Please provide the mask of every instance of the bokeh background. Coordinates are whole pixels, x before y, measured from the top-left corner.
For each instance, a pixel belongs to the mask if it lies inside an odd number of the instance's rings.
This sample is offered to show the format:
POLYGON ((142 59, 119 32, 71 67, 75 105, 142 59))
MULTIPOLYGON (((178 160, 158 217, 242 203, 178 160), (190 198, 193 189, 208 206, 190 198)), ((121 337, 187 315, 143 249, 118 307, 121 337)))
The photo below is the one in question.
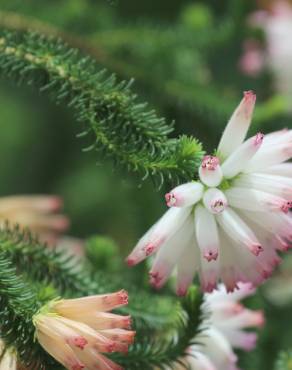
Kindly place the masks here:
MULTIPOLYGON (((20 30, 33 29, 61 37, 71 45, 96 59, 99 66, 115 73, 119 79, 136 79, 133 87, 141 101, 146 101, 169 121, 175 120, 175 134, 184 133, 196 136, 203 142, 205 150, 212 152, 229 117, 245 90, 256 90, 258 100, 252 130, 266 132, 292 126, 292 4, 287 1, 207 0, 203 1, 185 0, 10 0, 0 0, 0 27, 20 30)), ((58 194, 64 199, 65 212, 71 219, 70 235, 83 238, 96 234, 109 235, 119 244, 122 255, 126 255, 137 239, 159 216, 165 207, 163 200, 163 190, 157 192, 150 181, 143 182, 136 176, 120 171, 112 163, 101 160, 93 151, 81 153, 86 141, 75 138, 81 128, 67 108, 55 105, 46 96, 2 78, 0 82, 0 109, 1 125, 0 144, 0 196, 15 194, 58 194)), ((242 369, 259 370, 274 369, 276 358, 280 350, 292 348, 292 264, 287 257, 284 265, 271 283, 262 288, 253 304, 266 307, 267 325, 262 332, 258 350, 242 357, 242 369)))

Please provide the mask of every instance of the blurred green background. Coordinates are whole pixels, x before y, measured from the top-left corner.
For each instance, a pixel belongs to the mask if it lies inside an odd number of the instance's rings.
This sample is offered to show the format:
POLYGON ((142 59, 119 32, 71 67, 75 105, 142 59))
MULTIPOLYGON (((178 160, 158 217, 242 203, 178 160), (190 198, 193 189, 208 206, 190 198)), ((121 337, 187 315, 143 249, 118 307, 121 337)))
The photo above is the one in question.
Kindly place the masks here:
MULTIPOLYGON (((251 89, 256 91, 258 100, 252 131, 268 132, 283 127, 292 127, 289 106, 292 99, 276 88, 275 80, 277 76, 269 65, 264 65, 256 75, 247 75, 240 67, 240 60, 244 52, 245 41, 250 39, 257 40, 264 51, 267 45, 265 31, 248 25, 248 17, 256 10, 270 9, 271 1, 221 0, 192 1, 182 0, 111 0, 0 0, 0 27, 15 29, 34 29, 60 36, 73 46, 80 47, 81 51, 94 57, 101 69, 105 68, 117 74, 120 79, 135 79, 134 89, 142 101, 146 101, 170 121, 175 120, 175 135, 179 133, 191 134, 199 138, 208 152, 213 150, 228 119, 241 97, 242 91, 251 89)), ((54 105, 47 96, 39 94, 29 88, 17 86, 10 81, 2 79, 0 86, 1 133, 0 138, 0 164, 1 172, 0 195, 45 193, 62 195, 65 203, 65 212, 72 221, 70 235, 83 238, 95 234, 109 235, 120 244, 124 256, 137 239, 164 211, 163 191, 157 192, 150 181, 143 182, 137 177, 114 168, 113 164, 99 159, 93 152, 81 153, 82 147, 86 147, 86 142, 75 137, 82 128, 74 120, 68 108, 54 105)), ((243 368, 253 370, 274 368, 275 357, 280 349, 288 349, 292 347, 291 301, 275 308, 272 303, 267 304, 268 324, 262 335, 261 345, 256 352, 243 358, 243 368)))

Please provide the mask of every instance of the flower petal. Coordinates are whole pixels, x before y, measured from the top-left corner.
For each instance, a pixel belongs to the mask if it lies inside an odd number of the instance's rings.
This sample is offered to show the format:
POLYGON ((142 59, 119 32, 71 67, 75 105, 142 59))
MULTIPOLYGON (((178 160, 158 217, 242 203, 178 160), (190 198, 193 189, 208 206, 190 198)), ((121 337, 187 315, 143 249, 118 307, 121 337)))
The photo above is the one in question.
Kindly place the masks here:
POLYGON ((201 183, 197 182, 189 182, 191 183, 186 183, 179 186, 175 188, 170 192, 165 195, 166 202, 169 207, 183 207, 190 206, 196 203, 201 199, 203 192, 203 186, 201 183))
POLYGON ((217 259, 219 251, 219 238, 215 218, 204 206, 198 205, 195 209, 195 218, 194 216, 196 234, 197 242, 201 251, 202 256, 208 261, 215 260, 217 259))
POLYGON ((261 212, 276 211, 281 211, 287 213, 292 205, 292 203, 281 197, 268 193, 258 190, 241 187, 233 187, 225 192, 230 206, 251 211, 261 212))
POLYGON ((219 158, 217 157, 208 155, 204 157, 201 165, 199 169, 199 176, 201 181, 206 185, 211 187, 215 187, 219 185, 221 182, 223 178, 222 170, 219 163, 219 158))
POLYGON ((223 229, 235 242, 245 246, 254 254, 258 256, 263 249, 253 232, 235 212, 228 207, 225 211, 215 217, 223 229))
POLYGON ((246 91, 248 92, 244 92, 244 96, 238 107, 236 109, 230 119, 224 131, 219 144, 218 149, 219 154, 224 158, 227 158, 244 140, 250 125, 256 99, 256 95, 251 91, 246 91))
POLYGON ((246 141, 237 148, 224 162, 222 166, 222 170, 224 177, 229 179, 235 177, 239 173, 243 171, 247 164, 256 153, 261 146, 263 141, 264 135, 260 133, 251 138, 246 141))
POLYGON ((260 148, 260 149, 249 162, 244 170, 245 173, 255 172, 257 171, 261 171, 275 165, 277 165, 290 159, 292 155, 292 142, 287 143, 279 144, 274 144, 264 148, 260 148))
POLYGON ((284 198, 288 200, 292 199, 292 178, 288 178, 283 176, 272 175, 261 173, 253 173, 251 174, 244 174, 238 177, 234 182, 234 186, 242 188, 242 187, 251 189, 260 190, 267 193, 271 193, 284 198))
POLYGON ((208 188, 210 189, 206 190, 203 196, 203 203, 207 210, 212 213, 214 214, 218 214, 224 211, 228 205, 228 203, 225 194, 220 190, 216 188, 208 188))
POLYGON ((171 237, 181 226, 185 221, 190 213, 193 207, 189 207, 179 208, 173 207, 168 210, 156 224, 141 238, 136 246, 127 259, 127 263, 131 266, 135 265, 143 260, 147 257, 157 252, 161 245, 171 238, 171 237))
MULTIPOLYGON (((198 247, 194 241, 185 248, 183 253, 178 263, 177 268, 177 289, 176 291, 179 296, 182 296, 186 294, 189 287, 192 283, 196 272, 199 268, 200 255, 198 247)), ((195 235, 193 233, 193 240, 195 239, 195 235)))
POLYGON ((86 313, 98 311, 108 311, 128 304, 128 294, 125 290, 121 290, 121 291, 109 294, 89 296, 75 299, 69 299, 57 301, 54 306, 55 310, 60 314, 64 316, 71 313, 79 313, 81 318, 85 312, 86 313))
POLYGON ((194 231, 192 219, 190 215, 185 222, 179 230, 166 242, 162 246, 158 252, 156 256, 152 267, 149 274, 151 278, 150 281, 153 286, 157 288, 161 288, 165 283, 171 274, 175 266, 189 244, 191 244, 194 237, 194 231))

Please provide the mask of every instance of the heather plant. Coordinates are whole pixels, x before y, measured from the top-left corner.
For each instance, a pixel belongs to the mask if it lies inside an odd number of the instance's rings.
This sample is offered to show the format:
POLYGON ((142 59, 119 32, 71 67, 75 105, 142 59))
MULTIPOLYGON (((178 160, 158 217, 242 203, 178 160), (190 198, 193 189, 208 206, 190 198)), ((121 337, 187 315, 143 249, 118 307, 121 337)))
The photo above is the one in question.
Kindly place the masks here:
MULTIPOLYGON (((279 87, 279 79, 289 84, 287 65, 277 76, 277 53, 273 49, 273 59, 269 62, 273 32, 266 32, 273 23, 274 9, 290 9, 288 2, 274 1, 253 2, 224 0, 220 5, 213 1, 183 3, 179 1, 101 1, 83 0, 35 1, 0 1, 0 93, 2 124, 0 167, 2 172, 0 210, 0 369, 13 370, 95 370, 143 369, 244 370, 289 369, 291 361, 291 291, 289 287, 292 267, 290 263, 292 182, 291 102, 279 87), (260 10, 266 16, 250 23, 260 10), (257 73, 248 73, 257 62, 257 73)), ((290 48, 282 37, 281 51, 290 48)))

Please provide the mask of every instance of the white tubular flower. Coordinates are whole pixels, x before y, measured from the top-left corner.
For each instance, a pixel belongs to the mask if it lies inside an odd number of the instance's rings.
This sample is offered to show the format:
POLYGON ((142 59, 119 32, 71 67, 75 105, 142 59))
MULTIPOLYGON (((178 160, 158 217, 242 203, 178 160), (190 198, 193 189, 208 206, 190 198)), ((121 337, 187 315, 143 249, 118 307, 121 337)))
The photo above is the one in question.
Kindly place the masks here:
MULTIPOLYGON (((184 358, 180 360, 192 370, 238 370, 237 363, 237 357, 232 348, 250 351, 256 346, 257 334, 251 331, 247 332, 243 329, 257 327, 261 327, 264 323, 264 317, 262 311, 253 311, 244 307, 239 301, 255 292, 250 283, 239 283, 238 290, 232 293, 227 293, 226 288, 221 284, 216 292, 205 294, 202 309, 205 318, 201 325, 201 330, 192 341, 196 344, 190 346, 187 350, 188 355, 184 358)), ((180 365, 176 365, 175 370, 181 370, 186 368, 180 365)))
POLYGON ((255 93, 249 91, 244 93, 244 97, 230 119, 220 141, 216 156, 205 155, 198 172, 199 181, 182 184, 166 194, 166 203, 170 208, 160 220, 143 236, 127 259, 128 265, 133 266, 151 255, 156 254, 150 274, 150 282, 157 288, 161 288, 176 268, 177 274, 177 294, 185 294, 195 275, 198 274, 202 289, 210 293, 220 280, 226 285, 228 291, 232 291, 238 287, 238 282, 249 282, 256 286, 270 276, 274 268, 280 261, 276 250, 286 251, 290 246, 292 235, 292 217, 289 211, 292 205, 292 163, 283 163, 292 157, 292 130, 282 130, 265 135, 259 133, 245 141, 245 136, 249 128, 256 99, 255 93))
POLYGON ((113 314, 107 312, 113 309, 120 307, 128 303, 128 294, 124 291, 111 294, 99 295, 75 299, 53 301, 38 314, 34 318, 34 322, 36 329, 36 336, 40 344, 46 351, 66 368, 70 370, 79 370, 84 369, 93 370, 97 369, 112 370, 121 370, 121 367, 107 358, 103 353, 122 352, 127 353, 129 344, 133 343, 135 332, 128 330, 130 326, 130 317, 113 314))

